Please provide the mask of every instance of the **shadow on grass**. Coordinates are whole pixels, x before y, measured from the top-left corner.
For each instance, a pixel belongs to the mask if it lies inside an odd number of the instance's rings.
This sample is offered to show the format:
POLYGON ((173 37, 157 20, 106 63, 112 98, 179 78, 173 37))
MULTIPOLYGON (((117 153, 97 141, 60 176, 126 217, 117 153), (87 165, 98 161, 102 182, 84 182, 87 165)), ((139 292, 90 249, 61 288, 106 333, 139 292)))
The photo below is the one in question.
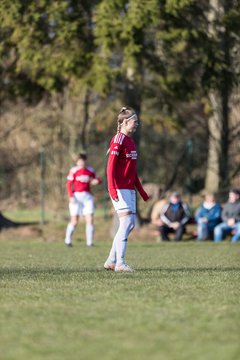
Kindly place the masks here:
POLYGON ((28 226, 39 225, 39 222, 36 221, 32 222, 19 222, 13 221, 7 218, 0 212, 0 232, 2 229, 17 228, 24 226, 28 226))

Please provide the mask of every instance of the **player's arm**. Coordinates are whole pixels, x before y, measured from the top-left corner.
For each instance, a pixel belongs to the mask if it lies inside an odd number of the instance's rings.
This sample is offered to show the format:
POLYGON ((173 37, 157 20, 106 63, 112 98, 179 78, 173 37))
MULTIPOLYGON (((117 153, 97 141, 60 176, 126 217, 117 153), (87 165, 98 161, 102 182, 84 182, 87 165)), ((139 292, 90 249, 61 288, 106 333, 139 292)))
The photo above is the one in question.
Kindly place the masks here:
POLYGON ((143 187, 137 175, 136 174, 135 186, 141 196, 144 201, 147 201, 149 198, 148 194, 147 194, 143 188, 143 187))
POLYGON ((171 222, 166 215, 167 210, 169 206, 169 205, 167 202, 163 207, 161 212, 160 217, 164 224, 165 224, 169 226, 170 226, 171 222))
POLYGON ((74 176, 73 171, 72 173, 71 169, 67 177, 66 187, 69 199, 69 200, 73 199, 73 190, 74 176))
POLYGON ((108 159, 107 168, 107 174, 108 190, 110 195, 112 199, 118 201, 118 197, 117 192, 115 186, 114 180, 116 175, 116 165, 118 158, 121 145, 113 142, 110 145, 109 155, 108 159))
POLYGON ((91 185, 97 185, 101 183, 103 181, 96 175, 95 171, 92 171, 91 180, 91 185))
POLYGON ((185 225, 189 220, 191 216, 189 208, 187 205, 188 204, 182 204, 185 214, 183 218, 180 222, 182 225, 185 225))
POLYGON ((210 220, 217 220, 221 218, 221 215, 222 209, 220 205, 217 205, 214 210, 214 211, 210 220))
POLYGON ((221 215, 223 221, 227 223, 229 216, 229 211, 228 204, 227 202, 223 208, 222 215, 222 217, 221 215))
POLYGON ((201 205, 196 212, 195 215, 195 219, 197 222, 200 218, 204 217, 203 214, 203 208, 201 205))

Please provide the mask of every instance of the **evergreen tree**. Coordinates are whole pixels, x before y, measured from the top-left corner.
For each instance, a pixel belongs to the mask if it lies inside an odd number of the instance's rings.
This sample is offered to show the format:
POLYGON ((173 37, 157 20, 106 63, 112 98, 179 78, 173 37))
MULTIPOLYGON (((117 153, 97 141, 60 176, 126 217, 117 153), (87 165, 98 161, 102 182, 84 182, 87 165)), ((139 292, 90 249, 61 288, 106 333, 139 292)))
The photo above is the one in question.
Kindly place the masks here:
POLYGON ((229 146, 231 139, 229 115, 230 101, 235 86, 239 81, 239 66, 236 66, 235 59, 239 59, 239 42, 240 24, 239 20, 240 10, 238 1, 205 1, 185 0, 180 1, 168 0, 158 2, 161 9, 161 19, 158 32, 156 32, 156 42, 161 41, 160 59, 165 62, 165 74, 159 77, 159 81, 164 91, 168 96, 167 102, 172 106, 172 99, 177 98, 183 101, 190 100, 198 96, 207 96, 213 111, 209 115, 209 149, 206 188, 213 191, 228 187, 230 178, 229 165, 229 146))

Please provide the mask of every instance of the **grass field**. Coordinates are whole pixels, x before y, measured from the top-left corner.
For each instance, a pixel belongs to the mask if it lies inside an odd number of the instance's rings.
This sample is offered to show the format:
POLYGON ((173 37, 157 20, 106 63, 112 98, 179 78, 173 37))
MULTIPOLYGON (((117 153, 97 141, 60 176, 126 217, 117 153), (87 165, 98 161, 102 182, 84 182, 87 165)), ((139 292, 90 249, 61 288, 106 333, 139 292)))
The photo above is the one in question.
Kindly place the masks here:
POLYGON ((181 243, 157 243, 151 240, 139 241, 133 239, 129 244, 127 260, 137 271, 132 274, 123 274, 104 271, 102 266, 110 247, 110 241, 99 241, 94 248, 86 248, 83 241, 75 241, 73 249, 64 248, 62 241, 44 241, 39 238, 9 237, 8 231, 0 236, 1 253, 0 334, 0 360, 66 360, 93 359, 114 360, 130 359, 197 360, 201 359, 238 360, 240 356, 239 332, 240 328, 240 244, 230 244, 227 240, 220 244, 185 241, 181 243))

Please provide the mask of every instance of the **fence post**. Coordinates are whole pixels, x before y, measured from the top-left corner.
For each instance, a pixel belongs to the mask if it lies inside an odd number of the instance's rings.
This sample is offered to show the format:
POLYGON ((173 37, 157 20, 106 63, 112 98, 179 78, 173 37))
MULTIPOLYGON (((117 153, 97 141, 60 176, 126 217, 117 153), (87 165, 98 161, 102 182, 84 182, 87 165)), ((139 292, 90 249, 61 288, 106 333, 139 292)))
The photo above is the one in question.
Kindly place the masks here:
POLYGON ((41 211, 40 224, 43 225, 45 221, 45 150, 43 146, 40 149, 39 154, 40 152, 40 207, 41 211))

